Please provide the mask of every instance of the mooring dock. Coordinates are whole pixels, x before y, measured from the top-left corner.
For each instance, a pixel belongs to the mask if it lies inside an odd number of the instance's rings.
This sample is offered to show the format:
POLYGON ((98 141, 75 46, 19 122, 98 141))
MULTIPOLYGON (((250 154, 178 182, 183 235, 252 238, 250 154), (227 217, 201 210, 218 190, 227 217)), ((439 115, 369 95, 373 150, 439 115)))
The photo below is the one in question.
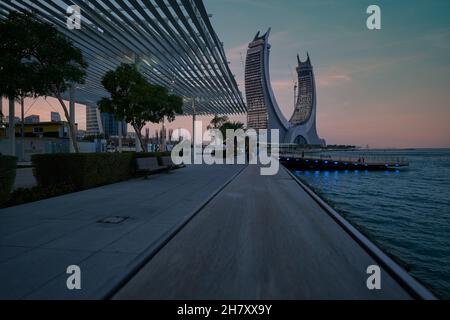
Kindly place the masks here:
POLYGON ((359 156, 319 156, 307 155, 300 153, 284 153, 280 155, 279 159, 282 164, 289 168, 300 170, 362 170, 377 170, 398 170, 409 167, 409 163, 406 158, 398 157, 367 156, 363 155, 359 156))
POLYGON ((286 169, 282 168, 276 176, 260 176, 259 166, 248 166, 219 193, 145 265, 115 294, 114 299, 393 299, 434 298, 431 294, 370 242, 342 219, 333 215, 302 186, 286 169), (366 285, 367 277, 367 266, 376 265, 381 266, 382 290, 369 290, 366 285))

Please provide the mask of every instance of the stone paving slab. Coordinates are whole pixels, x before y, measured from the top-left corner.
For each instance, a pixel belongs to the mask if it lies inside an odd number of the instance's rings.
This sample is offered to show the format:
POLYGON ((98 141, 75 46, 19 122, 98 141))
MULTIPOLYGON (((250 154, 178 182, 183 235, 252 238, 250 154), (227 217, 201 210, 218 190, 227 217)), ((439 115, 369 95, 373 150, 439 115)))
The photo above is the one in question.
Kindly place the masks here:
POLYGON ((150 176, 148 180, 137 179, 0 210, 0 299, 85 299, 101 299, 134 268, 157 248, 170 234, 177 227, 245 166, 210 166, 194 165, 171 172, 150 176), (80 265, 82 275, 82 291, 69 291, 66 286, 66 270, 69 265, 80 265), (118 224, 101 224, 97 221, 112 216, 125 216, 126 220, 118 224))

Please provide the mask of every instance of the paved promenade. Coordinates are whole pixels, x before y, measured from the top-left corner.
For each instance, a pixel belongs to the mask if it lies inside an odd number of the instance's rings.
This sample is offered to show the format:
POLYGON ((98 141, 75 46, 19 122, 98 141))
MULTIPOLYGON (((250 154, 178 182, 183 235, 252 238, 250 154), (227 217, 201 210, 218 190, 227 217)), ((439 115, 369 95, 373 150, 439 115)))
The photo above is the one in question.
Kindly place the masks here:
POLYGON ((16 171, 16 175, 15 182, 13 188, 13 189, 24 188, 31 188, 37 185, 37 183, 32 171, 34 170, 31 168, 18 168, 16 171))
POLYGON ((55 299, 103 298, 166 239, 174 230, 188 218, 238 172, 242 170, 243 166, 227 166, 190 166, 165 174, 150 176, 148 180, 138 179, 6 209, 0 210, 0 299, 34 298, 55 299), (82 275, 82 290, 69 291, 66 286, 66 268, 70 265, 80 265, 82 275), (103 219, 116 216, 127 217, 124 222, 117 224, 97 223, 103 219))
POLYGON ((377 263, 303 190, 282 167, 276 177, 260 177, 258 167, 249 166, 219 194, 183 229, 124 287, 115 295, 114 299, 411 299, 408 293, 382 269, 382 290, 369 291, 366 287, 366 268, 377 263))
POLYGON ((118 299, 411 299, 410 294, 382 268, 382 290, 369 291, 366 286, 366 267, 378 264, 297 182, 283 167, 276 176, 261 176, 257 166, 223 166, 189 166, 171 173, 152 176, 147 180, 138 179, 6 209, 0 210, 0 299, 99 299, 112 297, 118 299), (78 264, 81 268, 81 290, 68 290, 66 286, 66 267, 78 264), (113 223, 101 223, 111 217, 113 223))

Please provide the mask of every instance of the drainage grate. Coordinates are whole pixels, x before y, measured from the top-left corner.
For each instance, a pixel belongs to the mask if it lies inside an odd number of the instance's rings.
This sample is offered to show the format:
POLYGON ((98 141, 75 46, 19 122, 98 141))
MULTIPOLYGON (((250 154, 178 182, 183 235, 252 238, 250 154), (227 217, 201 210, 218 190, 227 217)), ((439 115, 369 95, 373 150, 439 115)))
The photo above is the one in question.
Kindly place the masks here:
POLYGON ((119 224, 123 222, 128 219, 129 219, 129 217, 117 216, 110 216, 112 217, 107 217, 98 221, 97 222, 97 223, 112 224, 119 224))

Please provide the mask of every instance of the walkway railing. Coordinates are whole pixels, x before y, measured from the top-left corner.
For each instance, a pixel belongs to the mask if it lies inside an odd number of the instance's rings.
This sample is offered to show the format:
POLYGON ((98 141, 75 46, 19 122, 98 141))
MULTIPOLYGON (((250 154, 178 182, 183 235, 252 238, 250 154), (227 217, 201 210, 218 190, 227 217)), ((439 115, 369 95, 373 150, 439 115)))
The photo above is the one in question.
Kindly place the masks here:
POLYGON ((290 144, 282 144, 278 145, 280 157, 287 158, 302 158, 312 160, 326 161, 344 163, 354 163, 376 165, 408 166, 410 161, 405 157, 400 157, 377 154, 370 154, 366 152, 356 153, 353 150, 351 154, 342 155, 337 152, 332 154, 327 154, 322 151, 322 149, 306 149, 301 146, 290 144))
POLYGON ((312 155, 309 153, 300 152, 282 153, 280 151, 280 156, 284 157, 301 158, 312 160, 331 161, 343 163, 358 163, 376 165, 389 165, 408 166, 410 161, 405 157, 393 157, 374 155, 354 155, 350 156, 330 155, 312 155))

